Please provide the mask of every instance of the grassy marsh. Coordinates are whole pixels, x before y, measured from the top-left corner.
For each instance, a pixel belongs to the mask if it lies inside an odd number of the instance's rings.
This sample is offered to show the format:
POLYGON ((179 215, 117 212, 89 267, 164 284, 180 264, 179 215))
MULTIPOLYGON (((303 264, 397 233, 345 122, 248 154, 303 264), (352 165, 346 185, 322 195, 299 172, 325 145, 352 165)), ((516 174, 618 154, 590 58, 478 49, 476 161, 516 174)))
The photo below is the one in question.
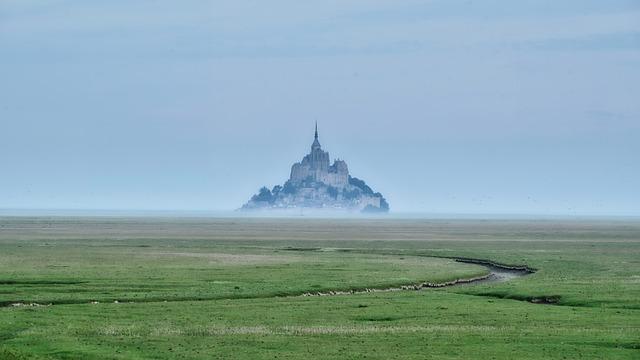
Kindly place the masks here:
POLYGON ((244 219, 6 218, 0 219, 0 301, 6 305, 17 302, 55 303, 51 306, 0 307, 0 357, 56 359, 257 358, 443 358, 594 358, 625 359, 637 357, 640 351, 640 225, 639 221, 543 221, 244 219), (362 294, 331 297, 280 297, 307 291, 393 285, 424 281, 443 281, 486 273, 486 269, 477 265, 457 263, 444 257, 463 256, 534 267, 537 273, 510 282, 404 292, 362 294), (559 305, 532 304, 526 300, 554 296, 559 305))

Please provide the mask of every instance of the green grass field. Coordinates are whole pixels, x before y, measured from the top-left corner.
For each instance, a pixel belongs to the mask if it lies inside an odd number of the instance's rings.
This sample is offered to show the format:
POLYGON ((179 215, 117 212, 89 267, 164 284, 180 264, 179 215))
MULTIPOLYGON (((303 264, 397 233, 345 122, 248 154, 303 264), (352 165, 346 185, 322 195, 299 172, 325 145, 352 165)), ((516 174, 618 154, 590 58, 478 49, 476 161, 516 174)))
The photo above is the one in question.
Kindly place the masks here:
POLYGON ((52 218, 0 218, 0 359, 254 359, 258 358, 281 359, 315 358, 324 359, 470 359, 640 359, 640 220, 519 220, 277 219, 52 218), (455 262, 450 257, 468 257, 536 268, 536 273, 502 283, 489 283, 424 290, 313 297, 298 296, 306 292, 390 287, 421 282, 441 282, 484 275, 488 270, 482 266, 455 262), (558 301, 555 305, 534 304, 529 300, 543 298, 558 301))

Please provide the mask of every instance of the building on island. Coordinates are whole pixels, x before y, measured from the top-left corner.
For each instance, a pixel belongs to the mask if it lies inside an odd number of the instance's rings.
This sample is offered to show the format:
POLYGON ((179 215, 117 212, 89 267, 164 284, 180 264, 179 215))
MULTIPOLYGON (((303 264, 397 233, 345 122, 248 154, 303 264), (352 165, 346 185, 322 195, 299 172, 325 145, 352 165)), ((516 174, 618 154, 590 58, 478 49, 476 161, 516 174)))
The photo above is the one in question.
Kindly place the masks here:
POLYGON ((314 138, 311 148, 311 152, 303 157, 301 161, 292 165, 289 179, 283 186, 277 185, 270 190, 265 186, 245 204, 240 210, 268 210, 306 208, 316 209, 373 212, 387 212, 390 208, 382 194, 373 191, 365 182, 350 175, 346 161, 336 159, 331 165, 329 153, 323 150, 319 141, 317 123, 316 124, 314 138))

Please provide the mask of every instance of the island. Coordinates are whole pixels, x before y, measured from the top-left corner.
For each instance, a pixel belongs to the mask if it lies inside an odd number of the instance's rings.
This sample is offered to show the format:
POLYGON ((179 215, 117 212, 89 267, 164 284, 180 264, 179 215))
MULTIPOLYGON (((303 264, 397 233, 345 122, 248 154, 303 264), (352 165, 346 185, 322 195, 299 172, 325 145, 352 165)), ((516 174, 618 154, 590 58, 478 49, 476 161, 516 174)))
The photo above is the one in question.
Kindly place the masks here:
POLYGON ((329 153, 323 150, 318 139, 318 131, 316 122, 315 134, 310 153, 303 157, 302 161, 292 165, 289 179, 282 185, 277 185, 272 188, 262 187, 257 194, 253 195, 249 201, 239 209, 243 211, 268 210, 314 209, 370 213, 385 213, 389 211, 389 204, 381 193, 373 191, 364 181, 350 175, 346 161, 336 159, 331 165, 329 153))

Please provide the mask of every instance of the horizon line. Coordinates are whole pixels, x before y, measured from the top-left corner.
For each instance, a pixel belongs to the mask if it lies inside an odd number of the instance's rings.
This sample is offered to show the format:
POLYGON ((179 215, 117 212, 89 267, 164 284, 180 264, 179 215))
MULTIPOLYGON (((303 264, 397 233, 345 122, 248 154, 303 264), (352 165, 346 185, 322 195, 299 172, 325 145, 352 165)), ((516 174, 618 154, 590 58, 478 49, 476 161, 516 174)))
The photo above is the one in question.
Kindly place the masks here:
POLYGON ((328 210, 308 208, 268 211, 255 211, 245 212, 227 209, 109 209, 51 208, 0 208, 0 217, 38 217, 43 216, 64 217, 68 216, 87 217, 102 217, 119 216, 142 217, 203 217, 207 216, 214 217, 263 218, 297 218, 306 217, 311 218, 315 216, 329 218, 400 218, 445 219, 455 219, 459 218, 470 219, 538 219, 567 218, 579 219, 584 218, 599 218, 640 219, 640 214, 619 213, 615 214, 591 213, 537 213, 515 212, 508 213, 502 212, 445 212, 423 211, 391 211, 386 214, 367 214, 356 212, 335 212, 328 210), (298 210, 301 214, 295 214, 298 210))

